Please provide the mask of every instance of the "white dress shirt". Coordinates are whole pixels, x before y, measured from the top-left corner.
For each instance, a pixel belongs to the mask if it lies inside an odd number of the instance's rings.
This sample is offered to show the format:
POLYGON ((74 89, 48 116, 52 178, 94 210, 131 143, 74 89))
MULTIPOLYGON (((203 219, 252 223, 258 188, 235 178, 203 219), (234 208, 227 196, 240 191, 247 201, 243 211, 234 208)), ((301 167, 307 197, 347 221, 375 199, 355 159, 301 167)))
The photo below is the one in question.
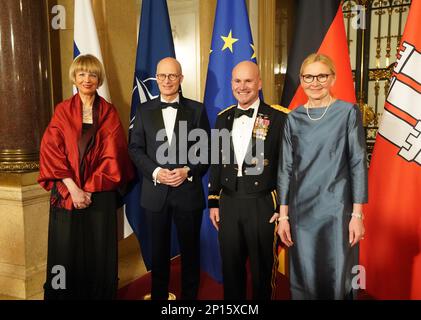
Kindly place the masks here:
MULTIPOLYGON (((163 108, 162 112, 164 124, 169 143, 170 145, 173 137, 173 132, 174 130, 177 113, 177 109, 172 107, 168 107, 164 109, 163 108)), ((161 102, 168 103, 179 103, 179 94, 175 99, 169 102, 165 101, 161 96, 161 102)))
MULTIPOLYGON (((169 144, 170 146, 173 136, 174 130, 177 113, 177 109, 172 107, 168 107, 164 109, 162 109, 162 113, 164 125, 169 144)), ((155 185, 157 184, 155 183, 160 183, 157 179, 157 175, 160 169, 163 169, 160 167, 158 167, 153 171, 152 176, 153 180, 155 185)), ((179 103, 179 95, 177 95, 177 97, 171 101, 166 101, 162 96, 160 97, 161 101, 161 102, 168 103, 179 103)), ((192 182, 192 177, 191 177, 187 179, 192 182)))
MULTIPOLYGON (((254 125, 257 115, 258 108, 260 103, 259 97, 249 108, 245 109, 246 110, 251 108, 254 109, 253 115, 251 118, 243 114, 241 117, 234 119, 232 132, 232 136, 234 151, 238 166, 238 171, 237 176, 242 176, 242 168, 249 144, 252 137, 252 133, 254 125)), ((240 105, 237 105, 237 108, 240 108, 240 105)))

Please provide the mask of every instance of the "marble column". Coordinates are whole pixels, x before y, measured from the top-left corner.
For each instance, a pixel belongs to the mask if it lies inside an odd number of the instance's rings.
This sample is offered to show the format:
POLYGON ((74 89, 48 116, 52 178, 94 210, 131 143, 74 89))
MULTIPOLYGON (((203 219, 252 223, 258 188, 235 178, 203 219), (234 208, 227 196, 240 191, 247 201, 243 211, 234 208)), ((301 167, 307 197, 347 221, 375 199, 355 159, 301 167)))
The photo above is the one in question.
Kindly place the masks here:
POLYGON ((25 172, 38 170, 39 149, 40 141, 51 115, 51 96, 49 70, 48 10, 45 0, 0 0, 0 91, 1 95, 0 104, 0 172, 25 172))
POLYGON ((0 223, 0 294, 17 298, 42 298, 42 286, 45 280, 45 272, 47 248, 49 196, 36 182, 37 176, 40 140, 51 115, 51 103, 48 16, 46 0, 0 0, 0 223))

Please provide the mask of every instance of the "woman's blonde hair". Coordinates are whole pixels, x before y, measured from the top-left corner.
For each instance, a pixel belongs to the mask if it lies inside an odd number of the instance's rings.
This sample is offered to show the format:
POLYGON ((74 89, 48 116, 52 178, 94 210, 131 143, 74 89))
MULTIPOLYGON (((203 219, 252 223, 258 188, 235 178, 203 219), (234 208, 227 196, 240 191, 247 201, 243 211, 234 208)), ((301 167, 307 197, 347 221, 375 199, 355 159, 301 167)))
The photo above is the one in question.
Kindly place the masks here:
POLYGON ((332 59, 328 56, 323 54, 313 53, 312 53, 304 59, 300 69, 300 75, 303 75, 303 71, 306 66, 312 63, 316 62, 320 62, 326 65, 334 76, 336 73, 336 68, 334 63, 332 59))
POLYGON ((75 83, 76 77, 76 72, 82 71, 95 74, 98 79, 98 87, 100 87, 103 83, 105 75, 104 67, 103 66, 99 59, 94 56, 90 54, 80 55, 74 59, 70 67, 69 72, 69 77, 72 82, 75 83))

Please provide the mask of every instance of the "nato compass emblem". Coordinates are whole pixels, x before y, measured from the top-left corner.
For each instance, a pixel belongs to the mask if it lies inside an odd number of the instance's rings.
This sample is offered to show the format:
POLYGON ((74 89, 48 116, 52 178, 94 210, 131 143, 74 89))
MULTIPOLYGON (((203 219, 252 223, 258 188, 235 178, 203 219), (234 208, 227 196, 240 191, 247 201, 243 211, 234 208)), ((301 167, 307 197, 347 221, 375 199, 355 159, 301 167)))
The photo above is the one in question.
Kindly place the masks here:
POLYGON ((159 96, 158 95, 154 95, 149 91, 148 87, 152 88, 156 87, 156 78, 151 77, 144 80, 140 80, 136 76, 136 84, 133 89, 132 94, 132 113, 130 121, 129 130, 133 128, 135 117, 136 112, 135 111, 137 106, 141 104, 151 100, 159 96))

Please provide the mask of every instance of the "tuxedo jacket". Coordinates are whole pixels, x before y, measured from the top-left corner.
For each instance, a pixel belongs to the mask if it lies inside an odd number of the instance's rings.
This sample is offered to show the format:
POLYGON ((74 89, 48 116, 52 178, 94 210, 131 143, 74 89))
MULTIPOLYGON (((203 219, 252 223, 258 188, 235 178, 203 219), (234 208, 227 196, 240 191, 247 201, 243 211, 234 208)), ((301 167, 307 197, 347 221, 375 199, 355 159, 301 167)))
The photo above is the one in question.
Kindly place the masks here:
MULTIPOLYGON (((285 120, 289 110, 278 105, 269 106, 261 100, 258 110, 252 133, 249 140, 244 142, 249 145, 242 168, 243 181, 246 185, 247 192, 251 194, 267 194, 271 193, 274 200, 275 206, 277 206, 277 200, 276 192, 278 161, 281 145, 281 137, 285 120)), ((233 144, 231 134, 230 136, 229 147, 223 147, 222 141, 219 141, 220 148, 219 152, 220 156, 218 164, 212 163, 210 170, 208 201, 209 208, 215 207, 219 207, 220 194, 224 189, 228 192, 236 192, 236 183, 239 167, 236 162, 233 144)), ((220 130, 225 129, 232 133, 235 112, 237 105, 234 105, 222 111, 218 115, 215 127, 220 130)))
POLYGON ((202 178, 209 166, 210 144, 202 139, 197 139, 193 141, 186 141, 191 130, 199 128, 204 130, 210 137, 210 127, 204 104, 180 96, 180 105, 177 112, 171 144, 169 144, 165 131, 165 127, 162 112, 160 97, 142 104, 137 107, 134 125, 130 136, 129 153, 138 170, 142 182, 141 193, 141 206, 148 210, 155 212, 162 210, 170 190, 175 193, 175 205, 181 210, 187 211, 204 209, 205 201, 202 183, 202 178), (154 183, 152 176, 153 171, 158 167, 169 169, 180 168, 189 166, 192 176, 192 181, 185 180, 179 187, 172 187, 158 183, 154 183), (195 163, 203 159, 205 154, 205 161, 195 163), (201 154, 207 148, 207 152, 201 154))

